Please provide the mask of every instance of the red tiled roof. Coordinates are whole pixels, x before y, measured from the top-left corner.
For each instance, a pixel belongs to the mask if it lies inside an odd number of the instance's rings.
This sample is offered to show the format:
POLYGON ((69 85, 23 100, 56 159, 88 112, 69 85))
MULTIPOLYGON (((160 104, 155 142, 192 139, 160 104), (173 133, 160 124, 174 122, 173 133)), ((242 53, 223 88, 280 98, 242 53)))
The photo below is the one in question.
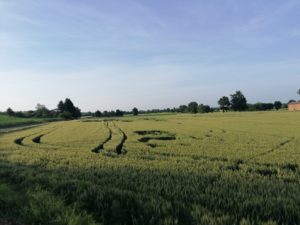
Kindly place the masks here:
POLYGON ((300 104, 299 100, 298 102, 293 102, 289 103, 289 105, 293 105, 300 104))

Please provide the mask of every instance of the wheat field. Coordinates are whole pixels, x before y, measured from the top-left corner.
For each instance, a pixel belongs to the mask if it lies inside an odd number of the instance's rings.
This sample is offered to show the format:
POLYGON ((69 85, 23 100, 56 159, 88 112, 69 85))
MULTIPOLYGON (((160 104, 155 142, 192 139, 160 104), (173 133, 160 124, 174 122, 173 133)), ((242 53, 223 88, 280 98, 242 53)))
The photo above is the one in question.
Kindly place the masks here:
POLYGON ((51 123, 33 128, 0 135, 0 216, 7 218, 14 218, 22 224, 203 224, 300 224, 300 113, 281 112, 260 112, 197 114, 143 115, 135 117, 130 116, 116 119, 86 119, 51 123))

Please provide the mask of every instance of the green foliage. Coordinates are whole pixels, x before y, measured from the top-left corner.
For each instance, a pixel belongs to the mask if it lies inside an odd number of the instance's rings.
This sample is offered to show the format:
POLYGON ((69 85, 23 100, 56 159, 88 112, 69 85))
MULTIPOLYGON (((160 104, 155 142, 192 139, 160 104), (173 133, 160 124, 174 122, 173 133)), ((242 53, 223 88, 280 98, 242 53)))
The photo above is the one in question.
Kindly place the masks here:
POLYGON ((14 116, 15 114, 15 112, 10 108, 9 107, 6 111, 6 114, 9 116, 14 116))
POLYGON ((48 118, 52 116, 50 110, 49 111, 45 105, 37 104, 35 114, 36 117, 41 117, 48 118))
POLYGON ((210 106, 201 104, 198 106, 198 112, 201 113, 209 113, 211 110, 210 106))
POLYGON ((198 103, 196 102, 190 102, 188 105, 188 112, 193 113, 197 113, 198 111, 198 103))
POLYGON ((102 115, 102 113, 98 110, 97 110, 94 115, 96 117, 101 117, 102 115))
POLYGON ((283 104, 279 101, 275 101, 274 104, 274 108, 277 110, 281 109, 283 104))
POLYGON ((218 103, 220 107, 220 108, 223 112, 229 110, 230 106, 230 101, 228 97, 224 96, 223 97, 219 99, 218 103))
POLYGON ((188 106, 184 105, 180 105, 182 106, 179 106, 179 112, 184 113, 188 112, 188 106))
POLYGON ((242 93, 241 91, 236 91, 236 93, 231 95, 231 108, 235 111, 245 111, 247 108, 247 101, 245 97, 242 93))
POLYGON ((73 102, 68 98, 66 98, 65 101, 66 102, 60 101, 58 104, 57 108, 59 113, 60 113, 60 117, 61 117, 67 120, 80 118, 81 116, 81 112, 79 108, 74 106, 73 102))
POLYGON ((139 113, 138 109, 135 107, 134 107, 132 111, 132 114, 135 116, 137 116, 139 113))
POLYGON ((253 105, 255 111, 262 111, 273 110, 274 108, 274 104, 272 103, 257 103, 253 105))
POLYGON ((122 110, 117 109, 115 115, 118 117, 120 117, 124 115, 124 112, 120 111, 122 110))

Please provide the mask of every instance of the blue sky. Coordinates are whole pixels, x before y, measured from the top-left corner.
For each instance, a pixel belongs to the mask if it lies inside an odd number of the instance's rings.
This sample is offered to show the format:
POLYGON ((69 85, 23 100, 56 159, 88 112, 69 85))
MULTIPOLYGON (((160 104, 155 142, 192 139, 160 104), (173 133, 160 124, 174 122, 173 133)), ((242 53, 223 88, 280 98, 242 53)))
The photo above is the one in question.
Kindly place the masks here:
POLYGON ((68 97, 85 111, 92 110, 117 109, 129 110, 135 106, 143 109, 172 107, 194 101, 215 106, 220 96, 232 94, 235 90, 242 90, 250 102, 299 99, 296 93, 300 86, 300 0, 213 0, 209 1, 199 0, 84 0, 54 0, 48 1, 26 0, 0 0, 0 95, 0 110, 5 110, 9 106, 16 110, 33 109, 37 103, 41 103, 53 109, 59 100, 68 97))

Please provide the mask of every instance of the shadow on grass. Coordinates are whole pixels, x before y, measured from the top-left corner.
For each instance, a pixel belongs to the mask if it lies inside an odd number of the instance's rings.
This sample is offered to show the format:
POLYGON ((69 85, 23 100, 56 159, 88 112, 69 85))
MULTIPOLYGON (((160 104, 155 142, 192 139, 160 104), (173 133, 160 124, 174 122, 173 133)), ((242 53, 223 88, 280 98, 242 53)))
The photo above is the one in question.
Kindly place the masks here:
POLYGON ((0 160, 0 217, 5 218, 13 218, 20 223, 29 224, 146 224, 231 224, 262 224, 269 221, 269 224, 299 224, 300 218, 300 182, 287 182, 283 180, 253 176, 248 177, 239 175, 226 176, 220 173, 206 173, 192 174, 187 171, 151 169, 143 169, 117 165, 113 167, 88 169, 72 169, 66 168, 46 169, 50 161, 39 162, 31 166, 19 164, 13 164, 7 161, 0 160))

